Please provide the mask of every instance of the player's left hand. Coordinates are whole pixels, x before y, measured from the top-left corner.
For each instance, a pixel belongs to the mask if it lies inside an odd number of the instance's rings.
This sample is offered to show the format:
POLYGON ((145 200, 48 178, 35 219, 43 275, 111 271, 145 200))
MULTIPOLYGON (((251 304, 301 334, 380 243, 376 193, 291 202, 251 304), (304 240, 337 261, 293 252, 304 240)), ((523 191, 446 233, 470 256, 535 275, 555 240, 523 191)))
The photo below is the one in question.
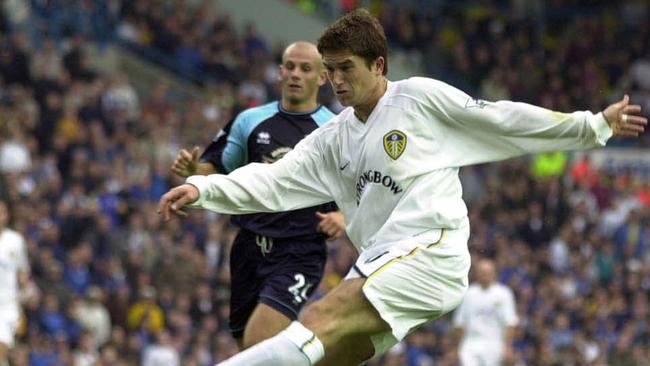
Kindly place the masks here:
POLYGON ((607 107, 602 113, 613 131, 613 136, 630 137, 636 137, 640 134, 643 133, 647 124, 647 118, 639 116, 638 115, 641 111, 641 105, 629 105, 629 96, 625 95, 622 100, 607 107))
POLYGON ((345 222, 344 215, 339 211, 333 211, 325 213, 317 212, 316 211, 316 215, 320 222, 317 227, 317 230, 323 233, 330 239, 337 239, 343 237, 345 233, 345 222))
POLYGON ((196 201, 199 197, 199 191, 194 185, 185 183, 172 189, 163 195, 159 201, 157 213, 163 215, 164 221, 169 221, 171 217, 171 212, 181 217, 186 217, 187 213, 182 210, 183 206, 196 201))

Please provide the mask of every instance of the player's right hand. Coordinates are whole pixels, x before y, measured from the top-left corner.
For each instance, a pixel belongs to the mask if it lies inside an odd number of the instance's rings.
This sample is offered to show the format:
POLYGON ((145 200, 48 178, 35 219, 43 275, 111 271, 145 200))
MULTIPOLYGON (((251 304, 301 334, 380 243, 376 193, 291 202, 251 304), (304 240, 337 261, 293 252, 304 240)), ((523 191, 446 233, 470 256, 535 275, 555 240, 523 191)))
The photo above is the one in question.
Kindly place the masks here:
POLYGON ((197 168, 199 161, 199 147, 195 146, 190 153, 187 149, 181 149, 174 162, 171 167, 171 171, 177 175, 181 177, 188 177, 196 174, 197 168))
POLYGON ((160 198, 157 211, 158 214, 162 215, 165 221, 169 221, 172 213, 181 217, 186 217, 187 213, 181 209, 185 206, 185 205, 196 201, 199 197, 199 191, 194 185, 186 183, 171 189, 160 198))
POLYGON ((317 228, 318 231, 321 232, 327 236, 329 240, 334 239, 338 239, 344 236, 345 232, 345 219, 343 214, 339 211, 333 211, 325 213, 317 212, 316 211, 316 215, 319 220, 317 228))

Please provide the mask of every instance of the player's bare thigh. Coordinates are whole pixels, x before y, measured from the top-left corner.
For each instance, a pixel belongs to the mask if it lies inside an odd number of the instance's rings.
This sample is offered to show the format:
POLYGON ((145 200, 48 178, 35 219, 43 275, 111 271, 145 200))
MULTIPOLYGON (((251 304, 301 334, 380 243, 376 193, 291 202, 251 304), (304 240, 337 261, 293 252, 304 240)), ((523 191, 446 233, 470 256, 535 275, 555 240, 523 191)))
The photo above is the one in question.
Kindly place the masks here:
POLYGON ((390 330, 389 325, 382 320, 380 316, 363 294, 362 289, 365 279, 358 278, 344 281, 331 291, 322 299, 308 306, 301 317, 301 321, 306 327, 314 332, 325 348, 325 358, 317 365, 335 365, 339 366, 350 365, 357 365, 373 356, 374 350, 370 336, 390 330))
POLYGON ((244 333, 243 342, 240 349, 250 348, 249 347, 273 336, 289 326, 291 320, 285 315, 271 307, 263 303, 259 303, 253 312, 246 326, 244 333))

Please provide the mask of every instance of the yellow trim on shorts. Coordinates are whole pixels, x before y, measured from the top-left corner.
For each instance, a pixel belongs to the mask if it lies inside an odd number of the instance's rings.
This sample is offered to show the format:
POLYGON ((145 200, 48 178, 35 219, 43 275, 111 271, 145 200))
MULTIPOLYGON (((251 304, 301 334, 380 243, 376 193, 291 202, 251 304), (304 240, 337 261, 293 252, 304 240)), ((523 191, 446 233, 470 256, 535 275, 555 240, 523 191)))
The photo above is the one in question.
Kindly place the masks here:
MULTIPOLYGON (((366 282, 370 280, 377 275, 384 271, 388 267, 392 264, 401 259, 407 259, 414 256, 420 249, 420 247, 415 247, 413 250, 406 254, 392 259, 380 267, 375 271, 367 277, 366 282)), ((427 249, 431 248, 440 244, 444 238, 447 230, 443 229, 439 240, 433 243, 426 246, 427 249)))

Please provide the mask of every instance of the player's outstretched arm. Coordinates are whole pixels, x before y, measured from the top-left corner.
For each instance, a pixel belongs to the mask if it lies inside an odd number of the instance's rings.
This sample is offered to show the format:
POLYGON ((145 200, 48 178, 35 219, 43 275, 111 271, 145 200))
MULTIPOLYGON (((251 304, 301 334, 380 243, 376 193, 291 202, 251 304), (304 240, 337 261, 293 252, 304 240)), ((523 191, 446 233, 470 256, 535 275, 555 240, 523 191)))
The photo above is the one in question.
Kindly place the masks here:
POLYGON ((319 220, 319 223, 317 227, 317 230, 323 233, 330 239, 337 239, 342 237, 345 233, 345 219, 343 213, 339 211, 333 211, 325 213, 317 212, 316 211, 316 215, 319 220))
POLYGON ((171 190, 164 194, 159 201, 157 212, 158 214, 162 215, 165 221, 169 221, 172 213, 181 217, 186 217, 187 213, 181 209, 186 205, 196 201, 199 197, 199 190, 194 185, 186 183, 171 189, 171 190))
POLYGON ((613 136, 630 137, 637 137, 642 133, 643 133, 647 124, 647 118, 638 115, 641 111, 641 105, 629 105, 629 96, 625 95, 622 100, 610 105, 603 111, 603 115, 613 132, 613 136))

